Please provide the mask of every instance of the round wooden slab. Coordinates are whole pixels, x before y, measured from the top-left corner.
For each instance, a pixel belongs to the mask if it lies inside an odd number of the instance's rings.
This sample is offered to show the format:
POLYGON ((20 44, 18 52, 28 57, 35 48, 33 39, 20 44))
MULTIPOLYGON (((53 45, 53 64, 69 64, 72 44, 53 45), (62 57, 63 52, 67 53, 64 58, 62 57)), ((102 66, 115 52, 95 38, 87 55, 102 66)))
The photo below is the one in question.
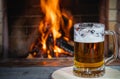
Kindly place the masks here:
MULTIPOLYGON (((52 78, 53 79, 97 79, 95 78, 83 78, 75 76, 74 76, 72 72, 74 71, 72 71, 73 67, 64 67, 66 68, 62 68, 53 72, 51 76, 52 78)), ((120 79, 120 71, 115 69, 109 68, 111 67, 106 67, 106 72, 104 76, 102 77, 96 78, 99 79, 120 79)))

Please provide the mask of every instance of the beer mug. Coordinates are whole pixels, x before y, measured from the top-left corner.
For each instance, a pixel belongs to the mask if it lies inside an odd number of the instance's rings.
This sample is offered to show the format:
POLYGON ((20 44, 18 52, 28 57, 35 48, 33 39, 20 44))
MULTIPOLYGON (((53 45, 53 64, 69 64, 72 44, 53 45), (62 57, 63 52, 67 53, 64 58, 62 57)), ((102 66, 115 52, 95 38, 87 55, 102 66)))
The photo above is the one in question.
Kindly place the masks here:
POLYGON ((78 23, 74 25, 74 59, 73 74, 77 76, 91 78, 103 76, 105 73, 105 63, 112 61, 112 60, 117 58, 117 40, 116 35, 114 31, 105 31, 105 27, 104 24, 98 23, 78 23), (104 36, 106 35, 112 35, 114 39, 114 54, 110 57, 106 59, 105 58, 104 54, 105 50, 104 45, 105 38, 104 36))

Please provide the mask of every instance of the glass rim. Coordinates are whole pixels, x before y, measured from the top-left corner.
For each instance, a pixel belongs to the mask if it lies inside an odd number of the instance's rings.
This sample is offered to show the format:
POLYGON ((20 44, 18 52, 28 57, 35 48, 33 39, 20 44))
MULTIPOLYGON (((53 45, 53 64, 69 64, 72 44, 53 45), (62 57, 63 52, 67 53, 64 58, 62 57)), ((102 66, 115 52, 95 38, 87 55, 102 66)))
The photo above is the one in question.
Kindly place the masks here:
POLYGON ((90 24, 94 26, 95 25, 103 27, 105 27, 105 24, 101 23, 91 22, 85 22, 81 23, 76 23, 73 25, 77 27, 78 25, 82 25, 80 26, 87 24, 87 25, 90 24))

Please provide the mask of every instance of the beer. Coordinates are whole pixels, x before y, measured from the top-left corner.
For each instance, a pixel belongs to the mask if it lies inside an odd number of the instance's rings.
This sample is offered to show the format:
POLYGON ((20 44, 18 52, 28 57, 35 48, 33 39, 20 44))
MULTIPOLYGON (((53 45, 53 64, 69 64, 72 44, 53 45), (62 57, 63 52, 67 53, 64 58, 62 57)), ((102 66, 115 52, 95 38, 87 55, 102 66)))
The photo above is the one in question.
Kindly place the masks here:
POLYGON ((85 43, 75 42, 74 45, 75 45, 74 52, 74 69, 73 71, 75 75, 79 76, 88 77, 86 76, 92 77, 96 75, 96 73, 98 77, 99 76, 103 74, 104 72, 104 68, 102 69, 99 68, 101 68, 104 66, 104 42, 90 43, 85 43), (90 70, 92 72, 86 72, 90 70), (97 69, 101 69, 99 70, 97 69), (88 74, 90 75, 87 75, 88 74))
POLYGON ((117 42, 116 33, 113 31, 105 31, 105 27, 104 24, 98 23, 78 23, 74 25, 74 62, 73 71, 74 75, 82 77, 85 77, 90 78, 103 76, 105 73, 105 66, 104 66, 106 62, 112 61, 117 58, 117 42), (105 60, 105 63, 104 60, 104 37, 105 33, 107 35, 113 35, 114 39, 114 45, 115 47, 114 54, 110 57, 105 60))
POLYGON ((97 77, 101 76, 105 73, 104 64, 104 25, 100 24, 84 23, 78 23, 80 24, 75 24, 74 27, 74 65, 73 72, 76 76, 85 77, 97 77))

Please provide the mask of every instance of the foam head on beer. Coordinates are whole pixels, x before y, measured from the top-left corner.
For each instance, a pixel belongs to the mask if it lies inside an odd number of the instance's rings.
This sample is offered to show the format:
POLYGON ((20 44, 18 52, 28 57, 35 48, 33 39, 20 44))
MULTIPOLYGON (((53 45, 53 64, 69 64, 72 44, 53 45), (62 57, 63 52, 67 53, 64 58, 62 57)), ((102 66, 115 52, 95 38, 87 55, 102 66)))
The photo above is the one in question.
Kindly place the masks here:
POLYGON ((104 41, 104 31, 105 27, 104 24, 96 23, 78 23, 74 25, 74 41, 77 42, 90 43, 100 42, 104 41))

